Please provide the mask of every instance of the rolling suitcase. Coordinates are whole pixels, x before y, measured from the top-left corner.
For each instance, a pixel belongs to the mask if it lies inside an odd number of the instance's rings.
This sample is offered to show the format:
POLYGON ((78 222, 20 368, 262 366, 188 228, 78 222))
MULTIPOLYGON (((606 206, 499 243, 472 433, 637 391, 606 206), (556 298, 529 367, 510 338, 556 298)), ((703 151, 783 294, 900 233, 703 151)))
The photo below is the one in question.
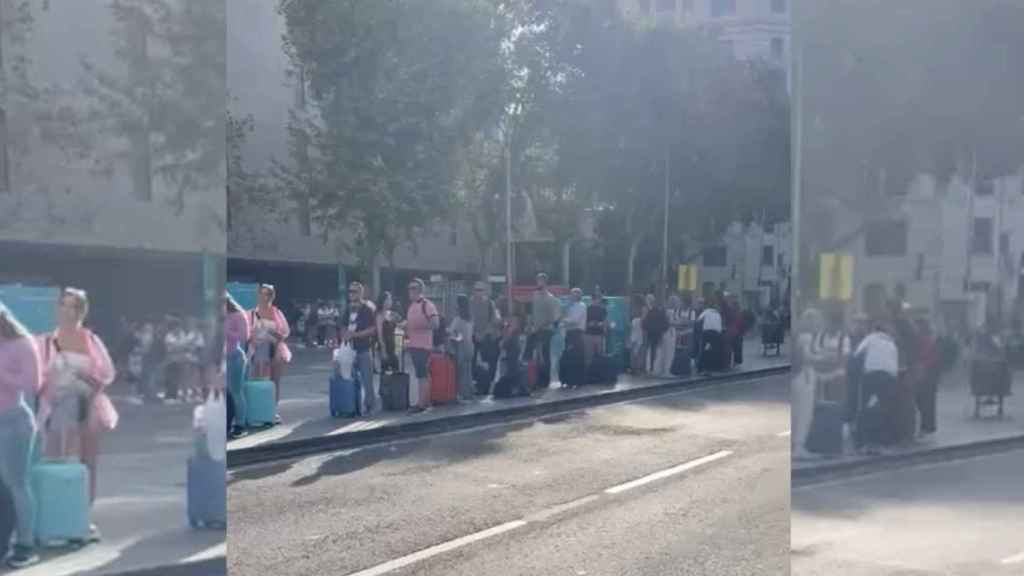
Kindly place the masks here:
POLYGON ((618 378, 618 372, 612 357, 604 355, 598 355, 593 358, 592 363, 588 371, 588 376, 587 380, 589 384, 604 385, 611 385, 616 383, 618 378))
POLYGON ((820 401, 815 405, 811 428, 805 444, 807 450, 814 453, 830 455, 843 454, 843 408, 838 402, 820 401))
POLYGON ((342 378, 340 374, 333 374, 330 380, 329 387, 329 403, 331 416, 336 418, 341 417, 356 417, 359 413, 359 389, 354 380, 342 378))
POLYGON ((44 545, 57 542, 75 543, 84 543, 89 534, 90 528, 89 510, 90 506, 88 470, 83 464, 71 461, 41 461, 32 467, 32 487, 36 502, 36 537, 38 542, 44 545))
POLYGON ((398 411, 407 410, 410 405, 409 399, 410 395, 410 375, 401 371, 396 373, 382 375, 381 380, 381 393, 384 410, 391 411, 398 411))
POLYGON ((247 426, 251 427, 270 426, 274 424, 276 409, 274 383, 269 380, 249 380, 244 385, 247 408, 246 412, 247 426))
POLYGON ((447 354, 435 353, 430 356, 428 365, 430 380, 430 386, 431 404, 443 404, 456 402, 457 396, 457 375, 454 361, 447 354))
POLYGON ((225 483, 226 475, 225 462, 202 456, 196 455, 188 459, 187 466, 187 513, 189 524, 194 528, 222 528, 226 526, 226 494, 225 483))

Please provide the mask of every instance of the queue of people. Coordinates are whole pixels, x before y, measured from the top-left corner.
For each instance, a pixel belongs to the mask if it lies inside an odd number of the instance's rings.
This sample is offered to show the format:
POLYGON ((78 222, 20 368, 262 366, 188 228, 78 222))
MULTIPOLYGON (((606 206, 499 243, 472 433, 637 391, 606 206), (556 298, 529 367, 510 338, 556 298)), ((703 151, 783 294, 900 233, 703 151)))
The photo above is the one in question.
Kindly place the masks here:
MULTIPOLYGON (((854 316, 850 325, 846 324, 842 309, 834 308, 827 315, 817 308, 803 312, 794 358, 793 419, 794 456, 808 459, 813 453, 842 454, 849 438, 855 452, 875 454, 936 433, 938 387, 943 371, 952 368, 942 362, 942 340, 935 333, 928 317, 912 315, 909 305, 901 301, 891 301, 884 314, 872 318, 862 315, 854 316)), ((983 330, 976 338, 976 342, 988 340, 983 330)))
MULTIPOLYGON (((11 494, 14 503, 16 522, 16 544, 6 564, 14 568, 21 568, 38 562, 35 522, 39 503, 46 495, 34 494, 31 479, 32 469, 39 456, 49 459, 77 460, 85 467, 88 486, 88 505, 95 501, 97 490, 97 463, 102 435, 118 426, 118 413, 105 391, 115 378, 114 364, 103 341, 84 325, 90 303, 85 291, 68 288, 61 292, 57 306, 57 327, 52 333, 33 335, 0 303, 0 391, 0 427, 4 428, 4 442, 0 444, 0 478, 11 494)), ((86 538, 87 542, 100 541, 100 532, 93 523, 86 538)))

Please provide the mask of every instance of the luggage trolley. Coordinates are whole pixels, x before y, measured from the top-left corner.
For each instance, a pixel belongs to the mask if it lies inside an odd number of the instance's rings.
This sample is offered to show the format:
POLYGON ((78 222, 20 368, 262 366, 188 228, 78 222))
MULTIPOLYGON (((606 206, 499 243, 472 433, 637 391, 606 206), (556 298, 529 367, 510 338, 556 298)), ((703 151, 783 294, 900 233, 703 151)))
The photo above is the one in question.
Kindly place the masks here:
POLYGON ((1002 358, 994 358, 976 357, 971 360, 970 367, 970 389, 975 401, 974 417, 978 419, 981 415, 982 406, 996 406, 997 416, 1001 418, 1004 413, 1004 403, 1005 397, 1010 395, 1012 378, 1008 362, 1002 358))

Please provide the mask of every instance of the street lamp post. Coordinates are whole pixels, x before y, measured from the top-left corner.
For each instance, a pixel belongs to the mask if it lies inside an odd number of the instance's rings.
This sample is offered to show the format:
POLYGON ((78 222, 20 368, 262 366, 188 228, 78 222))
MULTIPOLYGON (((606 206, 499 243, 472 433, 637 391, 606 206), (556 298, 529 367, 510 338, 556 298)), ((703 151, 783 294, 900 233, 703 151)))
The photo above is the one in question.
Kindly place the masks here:
POLYGON ((506 296, 508 309, 505 314, 511 313, 512 301, 513 257, 512 221, 511 198, 512 193, 511 186, 511 139, 507 131, 506 133, 505 160, 506 182, 505 206, 506 226, 506 296))

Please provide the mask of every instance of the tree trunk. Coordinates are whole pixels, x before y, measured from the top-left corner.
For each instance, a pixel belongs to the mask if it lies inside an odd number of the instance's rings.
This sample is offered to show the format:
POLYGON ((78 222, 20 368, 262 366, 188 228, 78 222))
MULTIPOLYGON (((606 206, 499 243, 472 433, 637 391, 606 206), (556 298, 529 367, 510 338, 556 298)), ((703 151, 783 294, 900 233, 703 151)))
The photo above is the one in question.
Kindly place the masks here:
POLYGON ((631 302, 633 294, 635 277, 635 263, 640 245, 642 240, 642 236, 631 238, 627 262, 626 294, 627 302, 631 302))
POLYGON ((381 293, 381 257, 376 251, 372 251, 368 261, 370 276, 369 282, 364 296, 371 299, 377 294, 381 293))

